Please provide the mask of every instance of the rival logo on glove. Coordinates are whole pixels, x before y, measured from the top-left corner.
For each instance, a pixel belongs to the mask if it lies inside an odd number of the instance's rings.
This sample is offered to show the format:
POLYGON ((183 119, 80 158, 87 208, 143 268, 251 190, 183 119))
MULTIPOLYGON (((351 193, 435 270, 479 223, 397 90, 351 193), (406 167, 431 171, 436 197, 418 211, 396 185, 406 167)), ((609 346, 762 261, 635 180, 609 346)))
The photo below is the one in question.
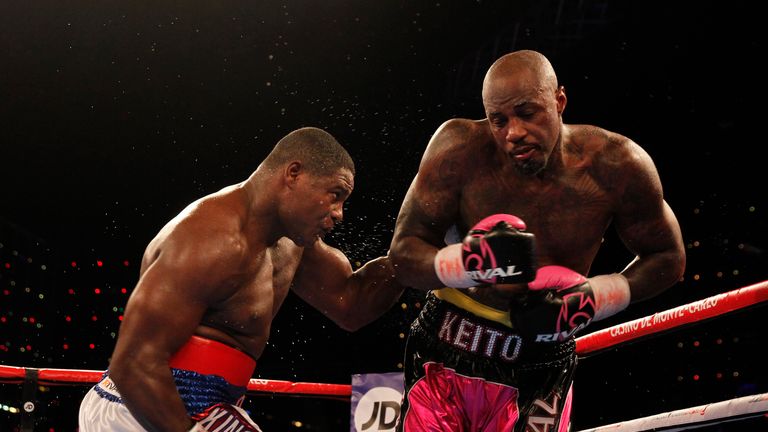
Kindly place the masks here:
POLYGON ((506 270, 500 267, 483 270, 479 270, 465 271, 468 277, 488 283, 495 283, 498 276, 505 277, 510 277, 524 274, 522 273, 524 272, 516 270, 517 265, 507 266, 506 270))
POLYGON ((586 327, 590 323, 582 323, 571 329, 557 333, 547 334, 537 334, 536 337, 535 342, 561 342, 566 340, 579 331, 586 327))
POLYGON ((589 293, 578 291, 563 296, 558 315, 554 333, 540 333, 536 335, 535 342, 561 342, 566 340, 579 331, 588 326, 594 316, 595 306, 594 297, 589 293))

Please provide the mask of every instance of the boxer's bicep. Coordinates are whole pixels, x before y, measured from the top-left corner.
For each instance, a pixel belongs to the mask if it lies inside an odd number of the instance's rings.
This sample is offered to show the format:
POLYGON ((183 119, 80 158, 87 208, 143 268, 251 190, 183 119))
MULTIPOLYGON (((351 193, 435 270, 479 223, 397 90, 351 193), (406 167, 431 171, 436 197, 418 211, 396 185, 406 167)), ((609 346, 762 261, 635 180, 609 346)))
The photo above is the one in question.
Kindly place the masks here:
POLYGON ((195 295, 196 287, 184 276, 180 278, 178 270, 168 266, 159 259, 146 271, 138 283, 127 304, 116 348, 115 357, 126 351, 134 357, 149 361, 167 365, 168 358, 189 338, 199 322, 207 306, 195 295))
POLYGON ((417 173, 405 197, 399 213, 394 236, 414 236, 436 245, 440 245, 446 230, 455 223, 459 210, 465 167, 460 155, 456 150, 466 139, 463 126, 450 122, 442 126, 432 138, 423 156, 417 173))
POLYGON ((177 391, 168 366, 169 359, 192 335, 208 307, 212 292, 221 286, 218 281, 224 273, 221 267, 231 264, 207 261, 211 257, 195 254, 193 249, 183 252, 170 249, 160 253, 153 263, 145 269, 127 304, 116 345, 109 367, 111 377, 117 385, 126 404, 138 421, 145 425, 163 425, 168 427, 176 422, 183 423, 188 421, 186 411, 177 391))
POLYGON ((175 243, 169 243, 141 276, 127 304, 116 347, 115 354, 119 359, 125 352, 131 357, 167 367, 167 361, 191 336, 208 308, 227 294, 231 286, 230 279, 240 259, 235 248, 214 247, 209 241, 196 238, 175 243))
POLYGON ((629 279, 634 300, 641 300, 656 295, 671 285, 681 276, 685 266, 685 253, 680 227, 674 212, 664 199, 661 181, 652 160, 643 150, 636 147, 633 157, 629 158, 624 165, 627 176, 632 179, 625 188, 622 201, 614 220, 617 233, 625 245, 637 258, 622 272, 629 279))
POLYGON ((345 296, 347 289, 347 284, 353 272, 350 262, 342 252, 325 244, 321 239, 312 245, 305 248, 290 287, 300 298, 327 315, 333 315, 341 303, 345 301, 345 296))
POLYGON ((459 204, 461 197, 462 165, 451 152, 441 148, 434 148, 433 142, 422 160, 420 168, 407 193, 399 212, 389 253, 393 261, 396 274, 401 283, 420 289, 430 289, 440 284, 434 271, 434 258, 439 248, 443 245, 446 232, 459 218, 459 204))

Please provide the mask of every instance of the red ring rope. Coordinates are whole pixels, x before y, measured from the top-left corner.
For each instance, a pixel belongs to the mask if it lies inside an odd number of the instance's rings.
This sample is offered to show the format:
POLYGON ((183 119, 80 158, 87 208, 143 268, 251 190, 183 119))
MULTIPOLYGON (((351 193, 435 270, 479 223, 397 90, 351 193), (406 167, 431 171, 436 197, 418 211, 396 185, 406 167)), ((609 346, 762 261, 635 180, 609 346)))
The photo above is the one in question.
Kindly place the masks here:
MULTIPOLYGON (((248 391, 259 392, 316 395, 331 396, 351 396, 351 385, 315 383, 259 379, 251 379, 247 387, 248 391)), ((38 370, 38 382, 43 385, 59 385, 92 384, 99 382, 104 371, 90 370, 80 370, 43 368, 38 370)), ((35 368, 16 367, 0 365, 0 383, 12 383, 19 384, 25 382, 26 370, 35 368)))
POLYGON ((644 336, 655 334, 678 327, 711 318, 768 300, 768 281, 764 281, 749 286, 713 296, 648 316, 614 326, 579 337, 576 341, 576 353, 582 356, 588 354, 637 339, 644 336))

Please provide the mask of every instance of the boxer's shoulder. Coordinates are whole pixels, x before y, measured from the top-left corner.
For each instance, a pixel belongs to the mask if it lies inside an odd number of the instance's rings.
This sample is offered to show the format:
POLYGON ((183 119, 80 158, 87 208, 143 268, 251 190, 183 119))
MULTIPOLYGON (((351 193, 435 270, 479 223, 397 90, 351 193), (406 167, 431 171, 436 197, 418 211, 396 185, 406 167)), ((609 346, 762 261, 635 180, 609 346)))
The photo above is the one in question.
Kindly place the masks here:
POLYGON ((463 149, 462 153, 471 150, 476 147, 488 144, 493 144, 493 138, 488 127, 486 119, 480 120, 474 120, 462 118, 453 118, 442 123, 435 133, 429 144, 430 148, 436 147, 443 148, 452 148, 463 149))

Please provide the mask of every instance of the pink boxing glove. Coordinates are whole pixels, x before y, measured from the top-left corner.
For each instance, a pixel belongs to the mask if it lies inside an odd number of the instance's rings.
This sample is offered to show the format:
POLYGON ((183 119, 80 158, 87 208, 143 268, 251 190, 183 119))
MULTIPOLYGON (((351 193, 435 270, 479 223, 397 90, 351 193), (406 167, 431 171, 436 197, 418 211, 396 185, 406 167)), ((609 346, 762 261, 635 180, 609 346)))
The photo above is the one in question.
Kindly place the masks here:
POLYGON ((505 284, 524 283, 534 279, 537 267, 536 263, 533 234, 525 232, 525 223, 518 217, 506 214, 496 214, 485 218, 474 226, 460 244, 453 244, 439 250, 435 257, 434 264, 436 275, 446 287, 463 288, 486 284, 505 284))
POLYGON ((613 315, 627 307, 631 296, 628 282, 622 274, 601 275, 589 278, 565 267, 552 265, 540 268, 534 281, 528 284, 530 292, 512 300, 510 307, 511 320, 522 335, 536 342, 562 342, 584 328, 592 321, 598 321, 613 315))

